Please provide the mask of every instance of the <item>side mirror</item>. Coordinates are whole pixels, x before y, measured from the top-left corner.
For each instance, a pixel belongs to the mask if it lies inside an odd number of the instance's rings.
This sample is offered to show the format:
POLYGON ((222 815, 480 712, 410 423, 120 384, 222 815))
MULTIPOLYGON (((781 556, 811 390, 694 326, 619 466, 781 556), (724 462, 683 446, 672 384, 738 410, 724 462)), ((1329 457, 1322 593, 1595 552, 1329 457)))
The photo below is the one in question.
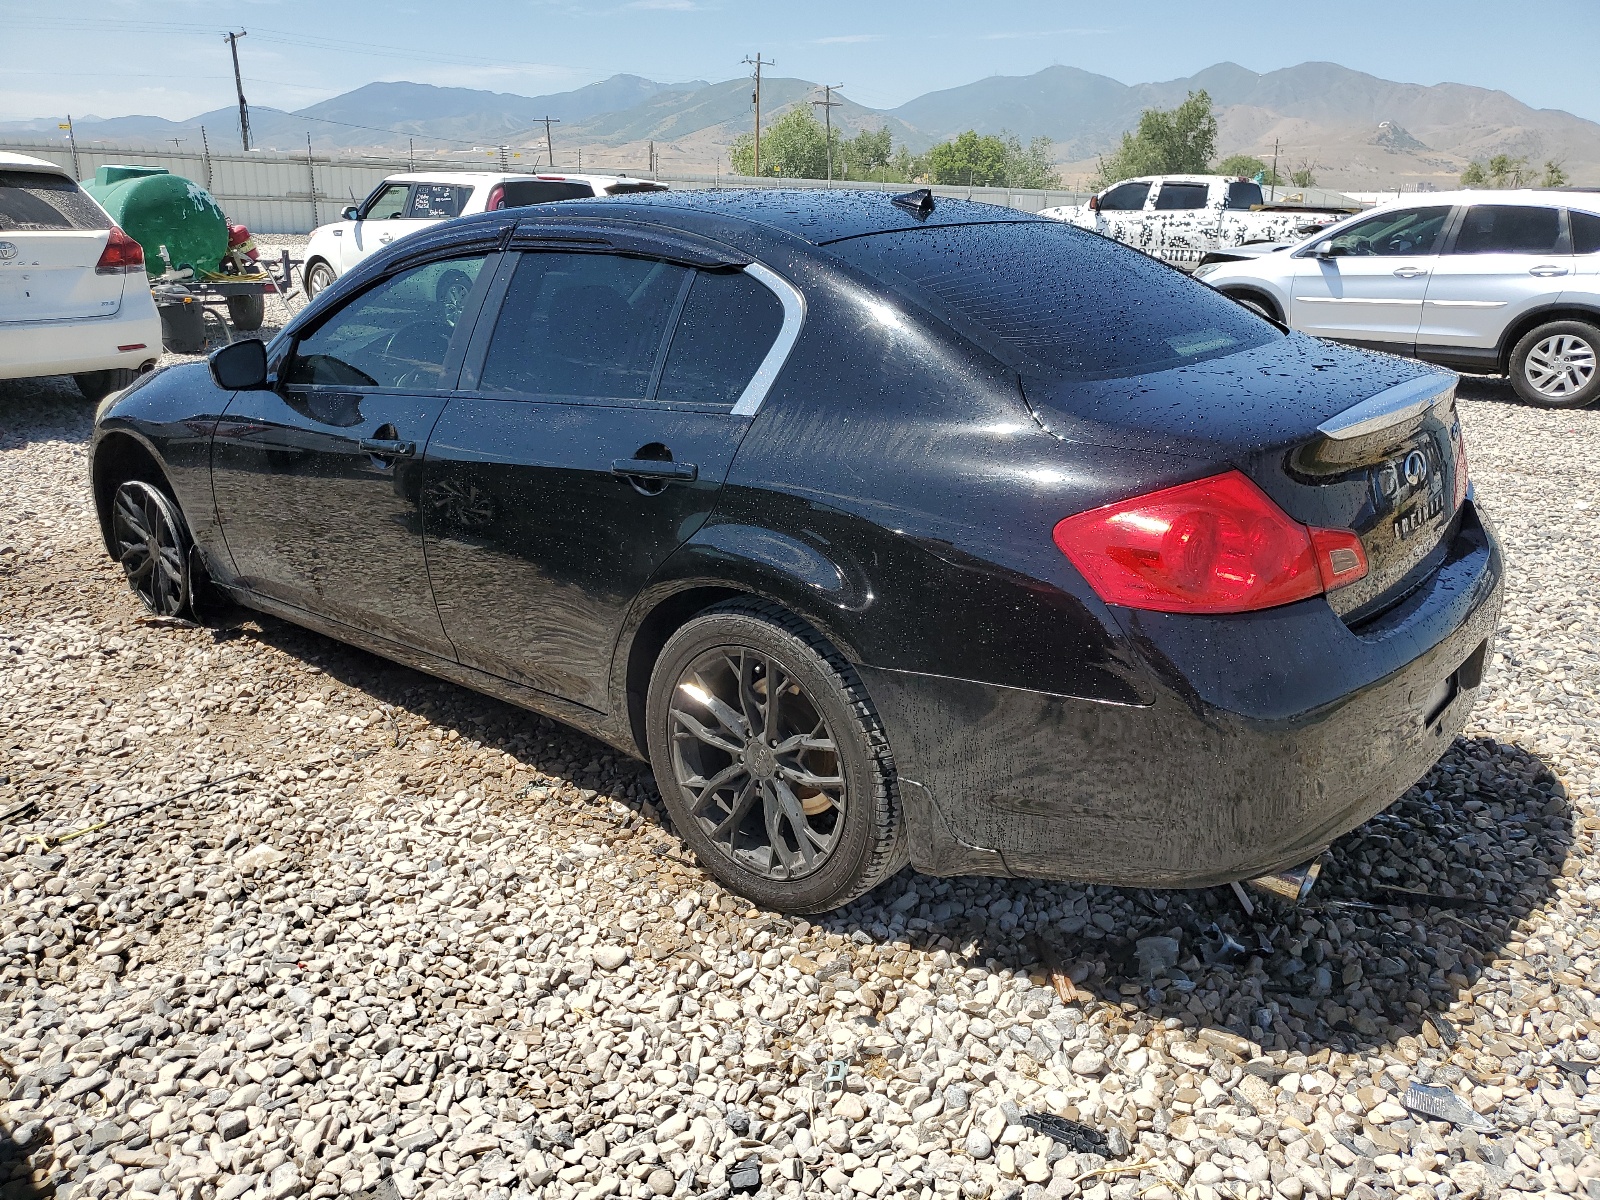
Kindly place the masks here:
POLYGON ((1333 240, 1327 240, 1316 244, 1312 249, 1311 256, 1318 259, 1330 259, 1337 257, 1333 240))
POLYGON ((268 387, 268 374, 266 344, 256 338, 232 343, 213 352, 208 359, 211 376, 218 387, 228 391, 259 390, 268 387))
POLYGON ((359 210, 358 206, 352 205, 344 208, 341 212, 342 219, 353 221, 359 219, 359 210))
POLYGON ((1099 212, 1101 207, 1100 197, 1095 195, 1090 197, 1087 204, 1088 209, 1093 212, 1099 212))

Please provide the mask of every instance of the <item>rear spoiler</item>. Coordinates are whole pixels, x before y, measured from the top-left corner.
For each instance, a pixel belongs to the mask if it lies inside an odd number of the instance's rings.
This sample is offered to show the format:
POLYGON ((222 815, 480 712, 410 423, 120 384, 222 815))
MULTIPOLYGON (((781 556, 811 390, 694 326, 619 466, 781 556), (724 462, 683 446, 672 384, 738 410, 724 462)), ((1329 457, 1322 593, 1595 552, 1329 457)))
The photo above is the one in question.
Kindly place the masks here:
POLYGON ((1351 440, 1415 419, 1434 407, 1447 406, 1454 398, 1460 377, 1449 372, 1431 372, 1426 375, 1395 385, 1335 415, 1317 426, 1319 432, 1333 441, 1351 440))

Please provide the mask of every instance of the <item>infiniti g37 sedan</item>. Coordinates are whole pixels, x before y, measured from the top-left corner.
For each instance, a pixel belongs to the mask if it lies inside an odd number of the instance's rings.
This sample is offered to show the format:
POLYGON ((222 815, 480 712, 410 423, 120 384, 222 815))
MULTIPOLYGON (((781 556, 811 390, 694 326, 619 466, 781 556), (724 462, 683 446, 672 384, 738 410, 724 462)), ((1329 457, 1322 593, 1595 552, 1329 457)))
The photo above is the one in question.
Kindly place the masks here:
POLYGON ((268 345, 247 341, 143 379, 102 406, 93 442, 91 483, 107 547, 150 609, 177 615, 223 596, 577 726, 650 764, 676 829, 714 876, 759 903, 790 911, 828 910, 902 868, 1174 887, 1213 885, 1293 868, 1393 801, 1431 767, 1461 727, 1485 666, 1502 594, 1502 557, 1469 486, 1451 374, 1290 333, 1137 251, 1048 219, 942 198, 760 192, 618 197, 467 217, 405 240, 331 285, 268 345), (467 281, 465 301, 444 305, 445 280, 467 281))

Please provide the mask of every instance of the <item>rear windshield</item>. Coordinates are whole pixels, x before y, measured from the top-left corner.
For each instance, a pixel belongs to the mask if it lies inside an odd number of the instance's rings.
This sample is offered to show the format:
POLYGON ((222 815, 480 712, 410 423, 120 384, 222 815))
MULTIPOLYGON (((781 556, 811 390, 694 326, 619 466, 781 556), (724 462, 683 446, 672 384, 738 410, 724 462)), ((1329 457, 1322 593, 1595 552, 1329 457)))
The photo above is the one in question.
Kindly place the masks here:
POLYGON ((515 181, 504 183, 504 207, 517 207, 573 199, 594 197, 593 189, 586 183, 558 181, 515 181))
POLYGON ((828 249, 870 275, 926 301, 959 328, 975 335, 1023 371, 1064 379, 1102 379, 1137 375, 1230 355, 1284 336, 1276 327, 1178 271, 1108 239, 1055 221, 1038 221, 936 227, 862 237, 828 245, 828 249))
POLYGON ((0 171, 0 232, 68 230, 102 230, 111 228, 111 220, 72 180, 49 172, 0 171))
POLYGON ((613 196, 668 190, 667 186, 656 183, 631 181, 615 183, 607 187, 606 193, 613 196))

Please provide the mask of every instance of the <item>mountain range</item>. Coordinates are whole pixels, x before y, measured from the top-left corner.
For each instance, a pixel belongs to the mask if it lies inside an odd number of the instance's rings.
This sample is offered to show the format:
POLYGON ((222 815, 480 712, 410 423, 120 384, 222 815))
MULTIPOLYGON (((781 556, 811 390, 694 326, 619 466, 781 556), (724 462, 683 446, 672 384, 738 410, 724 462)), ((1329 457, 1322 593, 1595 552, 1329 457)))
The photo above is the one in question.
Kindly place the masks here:
MULTIPOLYGON (((1321 183, 1353 190, 1422 182, 1449 187, 1467 161, 1500 153, 1561 164, 1575 183, 1600 183, 1600 125, 1560 110, 1530 108, 1505 92, 1454 83, 1423 85, 1393 82, 1331 63, 1311 62, 1262 74, 1230 62, 1215 65, 1187 78, 1131 85, 1075 67, 1053 66, 1027 76, 993 76, 918 97, 890 110, 873 110, 842 97, 832 119, 847 133, 888 125, 898 142, 918 151, 964 130, 1050 137, 1069 184, 1092 168, 1147 107, 1173 107, 1192 90, 1206 89, 1217 108, 1220 153, 1249 152, 1268 160, 1277 144, 1283 169, 1311 165, 1321 183)), ((503 144, 540 153, 545 142, 544 116, 553 117, 557 161, 571 168, 579 151, 590 167, 641 169, 653 145, 662 171, 727 169, 727 147, 752 124, 751 80, 662 84, 632 75, 620 75, 571 91, 536 97, 402 82, 371 83, 294 112, 254 107, 250 109, 254 144, 298 151, 310 140, 316 152, 435 153, 503 144)), ((176 137, 198 142, 202 125, 214 151, 237 145, 237 113, 226 107, 179 123, 152 117, 79 118, 75 127, 79 141, 158 146, 176 137)), ((803 79, 768 77, 763 82, 763 124, 820 96, 820 87, 803 79)), ((0 124, 0 138, 56 137, 56 117, 0 124)))

